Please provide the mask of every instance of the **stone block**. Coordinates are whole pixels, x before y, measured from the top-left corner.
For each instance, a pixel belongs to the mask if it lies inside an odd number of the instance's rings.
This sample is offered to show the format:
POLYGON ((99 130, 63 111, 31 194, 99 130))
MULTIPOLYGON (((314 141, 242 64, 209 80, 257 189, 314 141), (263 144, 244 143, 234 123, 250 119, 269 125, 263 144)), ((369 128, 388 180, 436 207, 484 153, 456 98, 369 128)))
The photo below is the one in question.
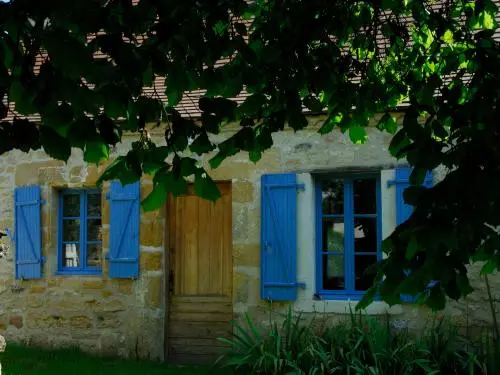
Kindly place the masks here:
POLYGON ((87 280, 89 281, 84 281, 82 284, 82 288, 85 289, 103 289, 106 285, 104 281, 102 280, 91 280, 93 281, 87 280))
POLYGON ((109 248, 109 229, 107 228, 102 228, 102 244, 103 248, 109 248))
POLYGON ((100 301, 95 304, 95 308, 94 309, 95 311, 104 312, 117 312, 124 311, 126 310, 126 306, 123 301, 116 299, 112 299, 114 300, 100 301))
POLYGON ((146 306, 152 308, 161 308, 162 295, 163 291, 162 284, 162 277, 148 277, 146 280, 146 306))
POLYGON ((38 172, 38 180, 40 184, 45 185, 58 186, 62 186, 69 182, 66 178, 65 171, 65 167, 41 167, 38 172))
POLYGON ((35 296, 31 296, 27 299, 26 303, 28 307, 33 308, 38 308, 42 307, 47 300, 46 299, 44 296, 39 296, 41 297, 35 296))
POLYGON ((86 167, 86 171, 85 186, 95 186, 97 185, 97 181, 100 175, 98 168, 94 165, 88 164, 86 167))
POLYGON ((115 333, 110 333, 106 332, 100 336, 98 342, 99 354, 110 357, 116 356, 118 353, 118 348, 120 344, 120 335, 115 333))
POLYGON ((48 334, 44 333, 36 333, 29 335, 27 342, 28 345, 40 348, 45 348, 50 347, 50 339, 49 341, 50 336, 48 334))
POLYGON ((113 291, 109 290, 103 290, 102 292, 101 290, 101 295, 103 298, 107 298, 113 295, 114 294, 113 291))
POLYGON ((70 311, 81 310, 85 306, 91 306, 92 302, 96 304, 96 299, 80 298, 73 296, 63 296, 63 297, 51 300, 50 303, 45 307, 49 307, 55 311, 70 311))
POLYGON ((235 265, 260 267, 260 244, 241 244, 239 245, 235 245, 233 249, 233 260, 235 265))
POLYGON ((32 285, 29 289, 30 293, 35 293, 40 294, 45 292, 47 288, 45 286, 39 285, 32 285))
POLYGON ((47 178, 47 172, 40 172, 45 169, 55 168, 57 170, 62 167, 64 167, 64 162, 56 160, 48 160, 50 161, 38 162, 34 162, 19 164, 16 166, 15 181, 15 185, 18 186, 34 184, 41 184, 39 173, 44 174, 43 179, 47 178))
POLYGON ((208 163, 204 164, 205 169, 212 179, 219 181, 230 181, 234 179, 251 179, 254 174, 256 170, 256 165, 247 160, 240 160, 236 157, 232 157, 223 161, 221 165, 215 169, 209 167, 208 163))
POLYGON ((235 302, 247 302, 249 295, 249 284, 250 280, 249 275, 244 273, 236 272, 233 278, 233 287, 235 291, 234 295, 235 297, 235 302))
POLYGON ((12 181, 10 176, 8 175, 1 175, 0 178, 0 185, 3 186, 10 186, 12 181))
POLYGON ((140 267, 141 271, 154 271, 161 270, 162 268, 162 259, 163 253, 159 252, 142 252, 140 255, 140 267))
POLYGON ((248 181, 238 181, 232 184, 232 198, 233 202, 242 203, 248 203, 254 201, 254 188, 253 184, 248 181))
POLYGON ((51 279, 47 280, 47 287, 52 288, 53 288, 57 287, 61 285, 61 279, 57 278, 58 279, 51 279))
POLYGON ((232 208, 233 221, 232 226, 233 242, 234 244, 251 243, 258 243, 260 240, 260 213, 258 209, 250 208, 245 204, 241 204, 233 203, 232 208))
POLYGON ((67 327, 68 323, 67 318, 59 314, 52 314, 45 312, 39 312, 31 311, 27 313, 26 323, 28 328, 42 329, 47 328, 63 328, 67 327))
POLYGON ((85 329, 90 328, 92 327, 92 323, 91 319, 87 316, 83 315, 77 315, 79 316, 74 316, 70 318, 70 324, 71 328, 80 329, 85 329))
POLYGON ((130 295, 133 293, 133 280, 128 279, 124 279, 122 280, 118 280, 118 288, 119 292, 123 294, 130 295))
POLYGON ((96 327, 99 328, 117 328, 122 326, 122 319, 120 315, 116 313, 112 312, 104 312, 100 313, 96 313, 95 318, 96 316, 96 327))
POLYGON ((82 179, 82 166, 74 166, 70 171, 70 182, 74 183, 76 182, 80 182, 82 179))
POLYGON ((19 329, 23 327, 23 317, 18 315, 14 315, 16 316, 11 316, 9 320, 9 325, 11 325, 19 329))
POLYGON ((164 228, 162 220, 146 221, 141 220, 140 227, 140 244, 146 246, 159 247, 163 245, 164 237, 164 228))
MULTIPOLYGON (((102 224, 105 225, 109 225, 110 221, 110 207, 109 200, 104 199, 102 202, 101 210, 102 212, 102 224)), ((103 195, 105 195, 105 193, 103 190, 103 195)))

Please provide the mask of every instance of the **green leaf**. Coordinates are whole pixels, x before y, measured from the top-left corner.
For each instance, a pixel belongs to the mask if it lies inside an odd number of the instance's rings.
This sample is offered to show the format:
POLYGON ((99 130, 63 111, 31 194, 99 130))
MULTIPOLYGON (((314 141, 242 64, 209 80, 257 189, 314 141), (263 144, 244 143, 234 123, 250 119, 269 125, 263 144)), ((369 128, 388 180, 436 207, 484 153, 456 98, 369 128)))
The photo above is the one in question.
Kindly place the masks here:
POLYGON ((412 235, 408 244, 406 252, 406 259, 410 260, 414 258, 414 257, 417 253, 419 251, 419 247, 417 239, 415 235, 412 235))
POLYGON ((194 188, 196 195, 202 198, 207 199, 211 201, 215 201, 222 196, 216 184, 208 174, 202 169, 201 171, 196 174, 195 179, 194 188))
POLYGON ((317 98, 311 95, 307 95, 303 100, 304 104, 307 108, 313 112, 320 112, 323 110, 324 106, 317 98))
POLYGON ((107 144, 102 141, 98 140, 93 140, 95 141, 90 141, 86 143, 84 151, 84 160, 89 163, 93 163, 97 164, 101 161, 109 158, 109 148, 108 144, 107 144))
POLYGON ((417 33, 415 34, 415 38, 417 42, 423 45, 425 49, 429 49, 435 39, 432 31, 428 26, 424 24, 419 28, 417 28, 417 33))
POLYGON ((431 309, 436 310, 440 310, 444 309, 446 302, 446 300, 445 295, 441 289, 442 288, 433 287, 435 288, 432 288, 427 299, 427 304, 431 309))
POLYGON ((202 132, 191 144, 189 147, 190 150, 195 153, 201 156, 202 155, 207 153, 215 149, 215 145, 213 145, 210 141, 206 132, 202 132))
POLYGON ((388 113, 385 113, 380 120, 377 125, 378 130, 384 130, 391 134, 395 134, 397 130, 397 123, 394 117, 388 113))
POLYGON ((480 275, 483 276, 493 273, 497 268, 497 263, 492 260, 488 260, 483 266, 480 272, 480 275))
POLYGON ((465 296, 473 292, 474 291, 466 274, 461 273, 457 275, 457 285, 462 295, 465 296))
POLYGON ((164 165, 163 163, 152 161, 146 161, 142 163, 142 168, 145 174, 153 175, 161 169, 164 165))
POLYGON ((249 152, 249 158, 253 163, 257 163, 261 158, 262 156, 262 152, 259 150, 253 150, 249 152))
POLYGON ((352 142, 356 144, 361 144, 365 143, 368 137, 367 136, 366 130, 365 128, 361 126, 356 125, 350 128, 349 129, 349 136, 352 142))
POLYGON ((68 141, 68 139, 61 136, 53 129, 46 126, 42 126, 40 132, 40 140, 45 152, 50 156, 56 159, 60 160, 67 161, 71 154, 71 147, 68 141))
POLYGON ((453 44, 454 42, 453 30, 447 29, 443 35, 442 38, 445 43, 449 44, 453 44))
POLYGON ((427 169, 423 168, 413 168, 413 169, 410 175, 409 180, 410 184, 420 186, 418 185, 422 185, 427 175, 427 169))
POLYGON ((153 190, 141 203, 142 208, 146 212, 152 211, 161 208, 165 204, 167 197, 167 189, 164 183, 158 183, 153 186, 153 190))
POLYGON ((399 159, 403 157, 404 155, 403 151, 405 147, 409 145, 410 141, 407 136, 405 129, 401 129, 400 131, 396 133, 391 142, 389 146, 389 151, 391 155, 399 159))
POLYGON ((304 128, 308 125, 308 123, 307 119, 303 113, 294 111, 293 112, 289 114, 288 119, 289 124, 292 129, 296 130, 300 130, 304 128))
POLYGON ((495 19, 495 16, 497 12, 497 8, 496 5, 488 1, 485 7, 477 16, 473 16, 469 21, 469 24, 473 30, 484 29, 488 30, 492 30, 496 29, 498 24, 495 19))
POLYGON ((318 132, 323 135, 329 133, 333 130, 336 125, 340 124, 343 118, 343 116, 340 112, 335 114, 331 114, 325 122, 321 127, 318 132))
POLYGON ((121 139, 122 134, 120 126, 117 124, 106 115, 101 115, 97 120, 97 125, 101 136, 105 142, 111 145, 116 145, 121 139))
POLYGON ((177 106, 182 98, 185 91, 195 88, 195 84, 192 78, 188 72, 183 65, 179 62, 173 64, 167 77, 165 81, 165 92, 168 101, 168 105, 172 107, 177 106))
POLYGON ((235 23, 234 28, 235 26, 235 29, 240 35, 245 36, 247 35, 247 29, 245 25, 246 24, 241 23, 237 22, 239 23, 235 23))
POLYGON ((103 181, 108 181, 116 179, 120 181, 123 186, 136 182, 140 177, 136 175, 133 171, 127 168, 126 162, 126 158, 123 156, 119 156, 107 167, 97 181, 97 186, 102 186, 103 181))

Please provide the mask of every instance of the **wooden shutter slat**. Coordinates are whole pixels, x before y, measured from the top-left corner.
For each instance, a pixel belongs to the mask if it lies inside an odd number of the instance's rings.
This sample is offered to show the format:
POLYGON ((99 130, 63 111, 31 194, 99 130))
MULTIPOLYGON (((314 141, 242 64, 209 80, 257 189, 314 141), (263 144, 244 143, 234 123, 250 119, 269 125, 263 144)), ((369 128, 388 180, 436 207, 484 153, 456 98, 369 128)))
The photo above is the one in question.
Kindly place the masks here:
MULTIPOLYGON (((408 219, 411 215, 413 211, 413 206, 406 203, 403 195, 406 188, 410 186, 409 179, 412 171, 411 168, 404 167, 402 168, 397 168, 395 174, 396 180, 391 182, 396 186, 396 225, 399 225, 408 219)), ((402 301, 405 302, 412 303, 416 301, 416 297, 409 295, 404 294, 400 296, 402 301)), ((432 173, 429 172, 426 176, 424 180, 423 186, 430 187, 432 186, 432 173)))
POLYGON ((297 281, 297 247, 296 243, 297 209, 297 189, 302 187, 297 183, 295 174, 268 174, 261 177, 261 189, 262 218, 261 227, 261 295, 264 300, 285 301, 295 300, 297 296, 297 288, 305 285, 297 281))
POLYGON ((109 195, 110 205, 110 248, 108 260, 109 260, 109 276, 112 278, 133 278, 138 276, 139 272, 139 237, 140 209, 139 205, 140 191, 140 186, 139 182, 123 186, 117 181, 111 183, 111 191, 109 195))
POLYGON ((26 186, 15 189, 15 245, 16 265, 15 276, 19 279, 36 279, 42 277, 42 267, 43 259, 42 254, 41 231, 41 190, 39 186, 26 186))

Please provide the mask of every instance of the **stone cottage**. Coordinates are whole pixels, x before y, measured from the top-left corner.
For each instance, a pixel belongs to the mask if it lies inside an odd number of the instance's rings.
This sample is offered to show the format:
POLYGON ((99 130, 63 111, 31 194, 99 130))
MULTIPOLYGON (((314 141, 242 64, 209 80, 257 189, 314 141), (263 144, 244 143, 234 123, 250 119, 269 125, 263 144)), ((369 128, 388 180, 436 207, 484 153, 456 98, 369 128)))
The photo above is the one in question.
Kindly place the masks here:
MULTIPOLYGON (((220 349, 216 338, 225 335, 230 328, 229 321, 247 311, 258 319, 266 320, 270 299, 278 310, 290 302, 295 310, 308 313, 324 312, 333 318, 347 313, 371 283, 363 269, 381 257, 380 243, 411 210, 402 200, 402 192, 408 183, 408 169, 399 165, 387 152, 390 135, 368 128, 369 141, 363 145, 355 145, 340 131, 321 137, 317 130, 324 116, 310 116, 308 129, 300 132, 284 131, 274 136, 274 145, 257 164, 250 163, 245 152, 234 156, 209 173, 219 186, 223 197, 214 204, 196 197, 192 192, 176 199, 169 198, 165 207, 153 212, 142 212, 139 203, 152 189, 152 180, 145 176, 139 183, 125 186, 115 182, 98 189, 95 182, 107 163, 97 166, 84 164, 81 151, 75 149, 67 163, 53 160, 42 151, 23 153, 16 151, 0 156, 0 227, 11 234, 0 241, 9 247, 7 258, 0 261, 0 333, 8 339, 46 347, 77 346, 85 350, 103 354, 183 361, 210 359, 220 349)), ((464 302, 449 305, 446 312, 460 324, 491 325, 484 284, 475 268, 472 275, 476 292, 464 302)), ((393 322, 418 328, 431 316, 429 312, 408 302, 390 308, 382 302, 374 302, 365 313, 375 315, 388 314, 393 322)), ((125 135, 109 160, 128 151, 135 136, 125 135)), ((228 126, 218 137, 222 138, 235 131, 236 127, 228 126)), ((162 131, 152 132, 153 140, 162 144, 162 131)), ((440 179, 439 170, 425 182, 430 184, 440 179)), ((500 290, 500 277, 492 280, 494 291, 500 290)))
MULTIPOLYGON (((199 160, 219 186, 222 196, 215 204, 196 197, 191 190, 185 196, 167 199, 165 207, 153 212, 142 212, 140 202, 152 189, 152 179, 146 175, 139 183, 123 186, 116 181, 97 188, 97 178, 115 157, 127 153, 137 136, 126 133, 106 163, 98 166, 85 164, 81 150, 74 149, 67 163, 53 160, 41 150, 28 153, 13 151, 0 156, 0 229, 10 235, 0 238, 0 243, 8 247, 7 257, 0 260, 0 331, 7 339, 45 347, 77 346, 87 351, 103 354, 186 362, 209 360, 220 352, 221 343, 216 340, 231 329, 230 321, 247 312, 258 320, 268 320, 270 305, 279 311, 290 303, 294 310, 312 314, 320 312, 334 320, 351 311, 372 281, 364 272, 366 267, 382 257, 380 242, 411 214, 411 207, 404 204, 402 194, 408 183, 409 169, 391 157, 387 151, 391 136, 372 127, 367 128, 368 142, 357 146, 338 130, 322 137, 317 131, 325 119, 324 115, 309 115, 307 130, 296 132, 289 129, 274 135, 274 146, 254 165, 244 151, 226 160, 215 170, 208 169, 208 157, 199 160)), ((471 278, 476 291, 463 302, 449 304, 445 312, 459 324, 488 327, 492 322, 485 287, 477 267, 471 267, 471 278)), ((365 312, 370 315, 388 315, 394 324, 418 329, 431 318, 430 312, 407 301, 391 307, 377 300, 365 312)), ((196 104, 201 92, 186 94, 178 109, 181 114, 196 117, 200 114, 196 104)), ((227 125, 213 140, 220 141, 237 131, 237 125, 227 125)), ((164 132, 160 127, 151 129, 152 140, 161 146, 164 132)), ((500 302, 500 276, 490 280, 496 299, 500 302)), ((438 182, 445 171, 438 170, 427 177, 426 185, 438 182)))

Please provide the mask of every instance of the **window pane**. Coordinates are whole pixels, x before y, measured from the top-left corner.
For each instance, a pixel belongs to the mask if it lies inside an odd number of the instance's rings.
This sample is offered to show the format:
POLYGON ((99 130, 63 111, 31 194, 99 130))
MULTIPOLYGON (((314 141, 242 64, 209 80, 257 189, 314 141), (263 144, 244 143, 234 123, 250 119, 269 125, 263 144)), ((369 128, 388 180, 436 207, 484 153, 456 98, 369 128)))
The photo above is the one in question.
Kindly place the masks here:
POLYGON ((344 218, 323 218, 322 235, 323 242, 322 249, 325 253, 327 251, 344 252, 344 218))
POLYGON ((95 267, 99 268, 101 267, 102 245, 103 244, 89 244, 87 248, 87 266, 90 267, 95 267))
POLYGON ((354 205, 354 214, 376 214, 376 179, 359 179, 353 181, 354 205))
POLYGON ((80 215, 80 195, 63 195, 63 216, 66 217, 79 217, 80 215))
POLYGON ((64 267, 67 267, 71 268, 80 267, 79 261, 80 257, 80 245, 78 244, 63 244, 63 261, 64 267))
POLYGON ((354 221, 355 232, 354 235, 354 252, 377 252, 377 218, 356 218, 354 221))
POLYGON ((345 289, 344 255, 323 255, 323 290, 341 290, 345 289))
POLYGON ((67 220, 63 220, 63 241, 66 242, 75 241, 79 241, 80 237, 80 220, 78 219, 65 219, 67 220))
POLYGON ((377 262, 377 255, 359 255, 355 257, 355 289, 361 291, 366 290, 372 286, 374 279, 375 273, 368 274, 365 272, 368 267, 377 262))
POLYGON ((87 240, 90 241, 101 241, 102 237, 102 232, 101 227, 102 229, 101 223, 101 219, 90 219, 89 221, 88 219, 87 230, 88 234, 87 236, 87 240))
POLYGON ((324 214, 344 214, 344 184, 342 180, 330 180, 328 181, 322 181, 322 205, 324 214))
POLYGON ((93 194, 88 194, 87 199, 87 210, 88 216, 101 216, 101 194, 99 193, 91 193, 93 194))

